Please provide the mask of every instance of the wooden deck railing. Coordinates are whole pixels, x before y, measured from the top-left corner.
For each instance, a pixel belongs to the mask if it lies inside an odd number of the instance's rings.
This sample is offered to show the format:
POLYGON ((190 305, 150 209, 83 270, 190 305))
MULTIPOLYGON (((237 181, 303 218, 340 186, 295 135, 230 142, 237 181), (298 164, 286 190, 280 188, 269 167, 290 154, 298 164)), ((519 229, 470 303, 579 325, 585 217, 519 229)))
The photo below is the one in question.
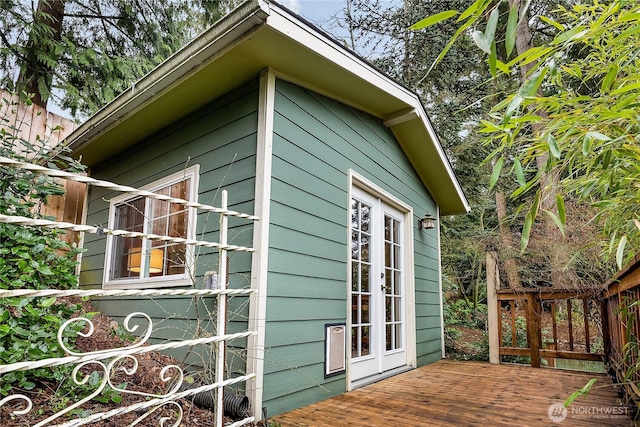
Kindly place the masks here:
POLYGON ((557 360, 604 361, 605 340, 603 332, 602 311, 600 300, 600 292, 596 289, 589 291, 581 291, 573 289, 499 289, 499 281, 496 258, 489 256, 487 260, 490 356, 490 363, 500 363, 504 361, 515 361, 529 363, 534 367, 547 366, 556 366, 557 360))
POLYGON ((616 376, 618 381, 623 387, 629 399, 633 400, 636 404, 640 403, 640 372, 638 343, 640 336, 640 255, 636 255, 633 261, 624 269, 619 272, 604 288, 603 301, 603 325, 606 331, 604 344, 607 364, 611 374, 616 376))
POLYGON ((526 289, 514 290, 509 289, 497 291, 499 351, 499 357, 512 356, 529 357, 532 366, 539 367, 544 363, 554 367, 555 359, 602 361, 604 357, 600 310, 600 305, 597 301, 595 293, 579 293, 574 290, 526 289), (518 322, 518 317, 524 318, 524 322, 518 322), (525 343, 521 337, 526 337, 525 343))

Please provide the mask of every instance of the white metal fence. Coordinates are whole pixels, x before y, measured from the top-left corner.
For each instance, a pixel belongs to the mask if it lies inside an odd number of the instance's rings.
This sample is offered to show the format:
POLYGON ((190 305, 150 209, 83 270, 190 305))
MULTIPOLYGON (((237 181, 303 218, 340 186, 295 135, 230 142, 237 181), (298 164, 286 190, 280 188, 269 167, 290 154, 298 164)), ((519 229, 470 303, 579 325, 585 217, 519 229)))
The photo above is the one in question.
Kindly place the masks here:
MULTIPOLYGON (((48 220, 6 215, 0 215, 0 222, 20 225, 26 227, 44 227, 125 237, 133 237, 218 249, 218 289, 178 288, 172 289, 116 290, 79 289, 67 290, 0 290, 0 298, 23 297, 100 297, 213 296, 217 297, 216 322, 216 335, 204 338, 148 344, 154 328, 151 317, 141 312, 130 313, 123 322, 123 327, 130 332, 136 332, 138 326, 131 323, 134 318, 147 320, 147 328, 135 342, 123 348, 103 349, 87 352, 77 352, 67 346, 63 339, 64 332, 70 325, 80 323, 88 327, 88 331, 78 335, 89 336, 94 332, 94 325, 90 319, 81 317, 71 319, 62 324, 58 332, 58 343, 66 353, 66 357, 22 361, 0 366, 0 375, 12 372, 66 365, 75 366, 72 372, 72 379, 76 385, 82 386, 88 379, 80 370, 90 363, 101 368, 102 378, 96 389, 86 396, 54 414, 36 422, 32 427, 50 426, 71 427, 93 423, 130 412, 141 414, 129 425, 134 426, 162 407, 171 407, 176 415, 172 427, 181 425, 183 412, 178 400, 212 390, 215 394, 215 427, 223 426, 223 387, 245 382, 256 375, 248 374, 225 379, 225 342, 255 335, 255 330, 226 335, 227 297, 253 293, 251 289, 227 289, 228 251, 255 252, 254 248, 228 244, 228 217, 237 217, 252 221, 259 220, 254 216, 227 209, 227 193, 223 190, 221 206, 216 207, 167 196, 48 168, 35 164, 16 161, 5 157, 0 157, 0 165, 27 170, 35 173, 62 178, 116 191, 181 204, 196 209, 220 214, 220 242, 213 242, 142 233, 48 220), (193 388, 184 389, 184 372, 180 366, 173 365, 165 366, 159 373, 160 379, 168 384, 169 390, 161 394, 156 394, 124 389, 116 389, 123 394, 135 394, 141 397, 139 403, 72 419, 66 415, 90 401, 107 387, 116 388, 110 379, 115 370, 125 370, 120 362, 128 361, 127 373, 134 372, 138 366, 138 357, 146 353, 206 344, 215 345, 215 377, 212 383, 193 388)), ((12 394, 0 400, 0 406, 19 403, 21 408, 12 411, 12 417, 31 413, 35 409, 32 400, 24 394, 12 394)), ((230 425, 240 426, 254 421, 254 416, 249 416, 230 425)), ((160 420, 162 426, 172 420, 160 420)))

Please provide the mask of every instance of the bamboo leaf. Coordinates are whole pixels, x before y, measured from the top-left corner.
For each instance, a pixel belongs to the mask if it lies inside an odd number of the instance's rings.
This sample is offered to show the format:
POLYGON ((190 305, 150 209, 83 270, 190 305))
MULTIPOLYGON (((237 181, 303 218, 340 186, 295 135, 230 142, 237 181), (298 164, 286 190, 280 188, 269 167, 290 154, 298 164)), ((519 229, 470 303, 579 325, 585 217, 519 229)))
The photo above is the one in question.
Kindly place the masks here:
POLYGON ((475 19, 472 17, 466 22, 458 28, 447 44, 442 50, 436 59, 431 65, 429 69, 425 75, 422 79, 424 79, 432 70, 444 57, 456 41, 461 34, 463 33, 474 23, 475 19))
POLYGON ((601 92, 609 92, 613 86, 613 84, 618 74, 619 69, 617 64, 613 64, 605 77, 602 81, 601 86, 601 92))
POLYGON ((415 23, 408 28, 411 30, 417 30, 429 27, 452 17, 459 14, 454 10, 449 10, 447 11, 441 12, 423 19, 419 22, 415 23))
POLYGON ((563 406, 566 408, 570 406, 578 397, 584 396, 586 397, 594 384, 597 380, 596 378, 592 378, 586 385, 580 389, 575 391, 564 401, 563 406))
POLYGON ((591 137, 587 134, 586 133, 583 139, 582 149, 582 153, 586 158, 589 154, 591 150, 591 137))
POLYGON ((623 85, 620 87, 611 92, 611 95, 617 95, 631 91, 635 91, 639 89, 640 89, 640 82, 628 85, 623 85))
POLYGON ((519 92, 522 97, 530 97, 534 96, 537 92, 548 70, 546 67, 533 74, 521 88, 519 92))
POLYGON ((514 162, 514 168, 516 175, 516 177, 520 186, 520 187, 524 187, 526 184, 526 182, 523 170, 520 162, 518 157, 515 157, 514 162))
POLYGON ((523 101, 524 99, 523 97, 517 94, 516 94, 511 101, 507 107, 506 111, 505 112, 505 119, 504 117, 505 122, 509 121, 514 112, 516 112, 523 101))
POLYGON ((475 2, 464 11, 458 19, 458 21, 462 21, 477 12, 482 12, 481 8, 486 7, 486 1, 484 0, 476 0, 475 2))
POLYGON ((549 150, 553 157, 557 158, 558 160, 561 156, 561 152, 557 143, 556 139, 554 138, 552 134, 549 134, 547 141, 548 142, 549 150))
POLYGON ((484 34, 486 41, 491 45, 494 41, 497 25, 499 17, 499 10, 496 6, 491 13, 487 22, 487 26, 486 26, 484 34))
POLYGON ((494 166, 492 174, 490 180, 490 184, 489 188, 490 190, 494 187, 498 180, 500 176, 504 160, 504 158, 500 157, 496 162, 494 166))
POLYGON ((564 201, 563 197, 559 194, 556 194, 556 204, 560 221, 564 226, 566 223, 566 213, 564 201))
POLYGON ((544 22, 555 27, 556 28, 561 31, 564 31, 565 27, 564 29, 563 25, 548 17, 542 15, 538 17, 544 22))
POLYGON ((478 30, 476 30, 472 33, 472 37, 476 45, 484 52, 488 54, 492 53, 491 52, 491 47, 489 43, 486 39, 484 33, 478 30))
POLYGON ((530 211, 533 213, 533 217, 534 219, 537 215, 540 201, 541 194, 539 190, 538 190, 535 195, 533 203, 530 211))
POLYGON ((564 237, 565 233, 565 230, 564 225, 558 217, 554 213, 550 211, 545 209, 544 212, 551 218, 562 234, 564 237))
POLYGON ((504 63, 498 59, 496 61, 496 65, 499 70, 505 74, 509 74, 510 72, 510 68, 504 63))
POLYGON ((555 44, 560 44, 573 39, 578 38, 584 35, 586 31, 584 26, 577 26, 562 33, 555 37, 552 43, 555 44))
POLYGON ((592 132, 587 132, 585 135, 585 137, 587 137, 603 141, 609 141, 612 139, 611 138, 599 132, 591 131, 592 132))
POLYGON ((618 268, 618 269, 622 269, 622 265, 624 256, 624 250, 626 246, 627 242, 627 237, 625 234, 620 240, 618 246, 616 254, 616 260, 618 268))
POLYGON ((524 252, 528 245, 529 237, 530 237, 530 233, 533 221, 533 217, 531 211, 526 214, 525 220, 522 231, 521 244, 521 252, 524 252))
POLYGON ((488 59, 491 75, 495 77, 497 73, 497 59, 496 46, 495 39, 491 44, 491 52, 488 59))
POLYGON ((507 26, 506 30, 506 34, 505 43, 506 47, 507 59, 511 54, 515 46, 516 35, 516 31, 518 18, 518 7, 511 7, 509 14, 507 26))

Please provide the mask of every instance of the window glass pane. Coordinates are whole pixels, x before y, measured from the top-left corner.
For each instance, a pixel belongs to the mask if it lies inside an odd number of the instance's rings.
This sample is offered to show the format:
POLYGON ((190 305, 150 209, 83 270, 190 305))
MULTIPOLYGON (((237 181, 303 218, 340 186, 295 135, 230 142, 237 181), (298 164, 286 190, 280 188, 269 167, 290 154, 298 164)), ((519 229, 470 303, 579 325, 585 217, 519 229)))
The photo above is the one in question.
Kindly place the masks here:
MULTIPOLYGON (((113 266, 111 272, 110 279, 129 278, 139 277, 140 273, 142 249, 142 239, 137 238, 119 237, 113 237, 112 264, 113 266)), ((114 228, 120 230, 138 232, 144 232, 144 221, 145 199, 140 197, 119 205, 115 209, 115 215, 114 228)))
MULTIPOLYGON (((113 241, 112 252, 112 264, 110 279, 131 278, 143 278, 173 275, 182 275, 186 272, 187 254, 186 244, 180 243, 152 241, 146 239, 138 239, 115 237, 113 241)), ((114 209, 114 224, 116 229, 173 237, 189 238, 188 228, 188 208, 182 205, 160 200, 138 197, 119 204, 114 209)), ((153 190, 154 193, 188 200, 190 192, 191 179, 187 179, 153 190)))
POLYGON ((121 237, 114 237, 114 248, 112 258, 113 267, 110 279, 129 278, 140 277, 140 271, 142 247, 142 239, 136 239, 121 237))

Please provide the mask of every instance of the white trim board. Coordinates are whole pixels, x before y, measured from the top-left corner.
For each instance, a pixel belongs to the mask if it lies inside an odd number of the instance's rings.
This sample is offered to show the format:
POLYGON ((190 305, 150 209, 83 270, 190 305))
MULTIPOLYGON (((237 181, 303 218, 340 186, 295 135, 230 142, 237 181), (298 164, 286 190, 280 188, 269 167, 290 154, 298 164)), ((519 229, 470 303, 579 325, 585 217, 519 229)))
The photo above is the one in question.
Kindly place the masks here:
POLYGON ((257 376, 247 383, 247 393, 253 406, 253 413, 258 422, 261 418, 261 411, 263 400, 264 362, 266 322, 267 292, 267 278, 269 235, 271 188, 273 135, 275 96, 275 74, 270 68, 261 72, 259 93, 256 169, 255 205, 254 212, 260 219, 254 223, 253 246, 257 251, 252 256, 252 264, 251 289, 258 291, 250 296, 249 330, 256 331, 257 335, 250 336, 248 342, 247 370, 257 376))

